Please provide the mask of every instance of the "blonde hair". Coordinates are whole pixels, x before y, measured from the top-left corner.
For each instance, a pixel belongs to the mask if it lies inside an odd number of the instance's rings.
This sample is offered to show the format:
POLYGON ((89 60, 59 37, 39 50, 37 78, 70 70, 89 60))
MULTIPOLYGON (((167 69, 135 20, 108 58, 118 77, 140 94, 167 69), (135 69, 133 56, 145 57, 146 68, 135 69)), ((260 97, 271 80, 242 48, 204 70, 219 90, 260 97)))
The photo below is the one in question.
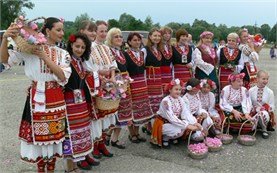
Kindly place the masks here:
POLYGON ((238 34, 233 32, 233 33, 228 34, 227 39, 230 38, 234 38, 238 43, 239 35, 238 34))
POLYGON ((106 42, 105 42, 107 46, 112 47, 112 42, 113 36, 117 34, 122 35, 122 33, 120 29, 118 28, 114 28, 116 27, 112 28, 108 31, 106 39, 106 42))
MULTIPOLYGON (((151 42, 150 36, 153 35, 154 32, 159 32, 160 34, 160 30, 157 28, 152 28, 149 33, 148 35, 147 46, 147 47, 151 48, 153 45, 152 40, 151 42)), ((161 47, 162 41, 162 39, 159 44, 157 46, 159 49, 161 47)))

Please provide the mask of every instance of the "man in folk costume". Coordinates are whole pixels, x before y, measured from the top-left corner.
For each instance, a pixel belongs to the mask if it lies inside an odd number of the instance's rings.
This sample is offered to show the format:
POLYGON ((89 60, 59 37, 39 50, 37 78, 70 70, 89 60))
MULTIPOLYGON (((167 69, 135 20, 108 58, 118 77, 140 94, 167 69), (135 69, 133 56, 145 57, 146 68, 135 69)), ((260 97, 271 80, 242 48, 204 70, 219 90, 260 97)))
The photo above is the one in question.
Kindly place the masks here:
POLYGON ((192 69, 193 65, 192 60, 192 54, 193 50, 191 46, 188 43, 188 32, 184 29, 179 29, 176 33, 176 39, 177 43, 174 47, 173 52, 173 61, 172 59, 173 64, 174 70, 173 69, 174 78, 178 78, 183 81, 186 82, 192 77, 192 69))
MULTIPOLYGON (((100 80, 114 80, 115 72, 117 65, 115 60, 109 47, 103 44, 106 38, 108 26, 106 22, 102 21, 96 21, 97 28, 96 33, 96 40, 92 44, 90 57, 88 61, 84 61, 84 67, 87 71, 92 72, 98 72, 100 80)), ((117 109, 108 110, 104 110, 96 109, 97 112, 92 123, 93 138, 95 142, 94 147, 93 155, 96 159, 101 158, 101 153, 107 157, 111 157, 114 155, 108 151, 104 143, 105 135, 104 131, 108 130, 110 126, 115 124, 115 116, 117 112, 117 109)))
POLYGON ((238 48, 238 46, 239 36, 235 33, 230 33, 227 37, 227 45, 219 48, 217 52, 217 55, 219 59, 219 75, 220 85, 220 89, 224 88, 225 86, 229 84, 228 80, 228 76, 235 71, 239 73, 244 67, 244 62, 242 57, 241 59, 241 52, 238 48))
POLYGON ((248 30, 244 28, 245 29, 240 30, 239 34, 240 38, 240 43, 239 48, 241 51, 241 59, 242 59, 244 63, 244 67, 242 71, 241 72, 245 73, 244 81, 244 85, 248 90, 252 85, 253 87, 256 83, 257 68, 255 64, 259 59, 259 57, 258 53, 255 48, 253 43, 249 41, 249 35, 248 30))
POLYGON ((164 92, 165 90, 165 88, 168 83, 172 80, 172 65, 173 49, 171 43, 172 32, 173 32, 171 28, 166 26, 166 27, 161 28, 162 39, 162 43, 160 48, 161 54, 162 52, 161 69, 161 77, 163 89, 164 92))
POLYGON ((158 115, 155 119, 152 132, 151 139, 151 144, 158 145, 158 146, 168 148, 169 146, 169 140, 172 139, 174 143, 178 143, 176 139, 184 135, 185 131, 188 130, 196 131, 197 130, 202 130, 202 126, 198 123, 195 117, 191 114, 189 109, 180 95, 182 90, 183 82, 178 79, 174 79, 167 85, 166 89, 169 95, 164 98, 161 103, 159 108, 158 115))
POLYGON ((257 85, 251 88, 250 88, 249 92, 253 107, 252 112, 254 114, 258 116, 258 126, 259 126, 263 129, 262 136, 264 138, 268 138, 269 136, 267 130, 275 130, 272 128, 276 125, 274 111, 275 108, 274 95, 273 91, 268 87, 267 86, 269 77, 268 73, 262 70, 260 70, 257 74, 257 85))
MULTIPOLYGON (((230 124, 230 128, 233 129, 238 130, 246 119, 251 119, 250 113, 251 111, 252 105, 249 93, 245 87, 243 87, 243 79, 245 75, 244 73, 239 73, 233 72, 235 73, 230 74, 228 80, 229 78, 230 85, 225 86, 222 90, 221 92, 219 105, 225 116, 226 117, 228 117, 228 121, 230 124)), ((249 123, 248 123, 241 129, 244 131, 251 131, 253 126, 249 123)))

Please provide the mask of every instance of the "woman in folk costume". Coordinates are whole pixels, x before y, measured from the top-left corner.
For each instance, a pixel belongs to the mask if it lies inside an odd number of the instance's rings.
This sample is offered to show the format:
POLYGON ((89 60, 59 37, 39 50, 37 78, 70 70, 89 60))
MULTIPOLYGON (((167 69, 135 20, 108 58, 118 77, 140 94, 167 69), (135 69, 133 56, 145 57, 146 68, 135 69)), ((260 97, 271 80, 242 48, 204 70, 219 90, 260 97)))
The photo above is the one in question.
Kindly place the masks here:
POLYGON ((173 58, 174 74, 174 78, 178 78, 183 81, 186 82, 192 77, 192 65, 193 67, 192 59, 192 52, 193 52, 192 48, 189 44, 188 39, 188 32, 184 29, 179 29, 176 33, 176 39, 177 43, 174 47, 173 52, 173 58))
MULTIPOLYGON (((228 117, 228 121, 230 124, 230 128, 238 130, 241 126, 242 123, 247 119, 251 119, 250 112, 252 107, 251 102, 248 91, 247 90, 243 85, 243 79, 245 75, 244 73, 239 73, 235 72, 231 74, 230 74, 228 79, 230 83, 230 85, 225 86, 221 91, 220 100, 219 105, 225 116, 226 117, 228 117)), ((249 123, 242 128, 243 131, 251 131, 253 126, 249 123)))
POLYGON ((200 101, 201 99, 201 104, 202 108, 208 112, 210 116, 214 123, 215 127, 215 133, 218 134, 220 133, 222 119, 224 119, 222 116, 221 118, 216 108, 215 107, 215 97, 214 93, 210 92, 215 89, 216 89, 216 85, 212 80, 208 79, 201 79, 200 84, 201 89, 199 93, 200 101))
MULTIPOLYGON (((90 100, 90 94, 85 82, 86 74, 82 65, 82 61, 89 59, 91 43, 87 36, 79 33, 70 35, 67 47, 67 51, 68 51, 72 58, 71 65, 72 73, 67 83, 64 88, 64 94, 66 103, 67 111, 67 128, 67 132, 65 141, 63 143, 63 152, 65 160, 66 168, 66 172, 71 172, 73 171, 78 172, 77 162, 86 159, 86 155, 92 152, 93 148, 93 143, 91 137, 91 117, 86 100, 90 100)), ((85 165, 80 165, 81 168, 90 169, 90 164, 85 165)), ((78 163, 81 164, 82 162, 78 163)))
MULTIPOLYGON (((208 113, 209 112, 202 108, 202 106, 199 93, 200 87, 200 82, 199 80, 195 78, 191 78, 186 84, 185 89, 186 87, 186 93, 183 97, 184 101, 188 104, 192 115, 196 117, 197 121, 203 126, 204 131, 205 131, 207 135, 208 133, 212 136, 216 135, 215 134, 214 128, 212 127, 213 123, 213 121, 208 113)), ((199 136, 200 138, 200 139, 204 136, 199 136)))
MULTIPOLYGON (((86 100, 88 107, 92 120, 97 120, 97 118, 95 106, 95 97, 94 97, 97 93, 98 92, 97 88, 100 84, 99 77, 97 69, 94 70, 96 71, 89 71, 91 72, 86 71, 86 75, 85 82, 90 94, 90 99, 86 99, 86 100)), ((89 38, 90 42, 94 41, 96 37, 96 31, 97 27, 96 24, 89 20, 84 20, 86 21, 82 21, 78 29, 80 33, 84 34, 89 38)), ((88 168, 90 167, 87 165, 93 166, 97 166, 101 163, 98 160, 93 157, 92 153, 91 153, 86 156, 86 160, 83 160, 78 163, 78 166, 83 169, 88 168)), ((97 143, 99 139, 99 138, 95 137, 98 135, 94 135, 92 130, 91 134, 92 136, 93 143, 97 143)), ((84 65, 84 62, 81 63, 84 65)), ((98 151, 97 148, 96 151, 98 151)))
MULTIPOLYGON (((131 122, 133 118, 132 113, 132 101, 130 93, 130 89, 127 89, 125 98, 121 98, 119 106, 117 115, 116 116, 116 126, 112 129, 111 129, 107 132, 106 141, 108 145, 111 141, 111 145, 120 149, 124 149, 125 147, 118 139, 120 134, 121 128, 128 125, 128 122, 131 122)), ((107 35, 107 42, 106 40, 107 45, 111 48, 112 53, 115 58, 117 65, 118 69, 119 69, 124 81, 128 80, 129 76, 129 75, 127 71, 127 65, 125 57, 121 49, 121 47, 123 43, 123 39, 122 34, 120 29, 116 28, 111 28, 113 29, 110 29, 107 35)))
POLYGON ((162 78, 163 91, 165 91, 165 88, 168 83, 172 80, 172 67, 171 69, 172 61, 173 51, 171 43, 172 32, 173 32, 171 28, 169 27, 164 27, 160 29, 162 36, 162 43, 160 48, 161 54, 162 52, 161 69, 161 80, 162 78))
POLYGON ((131 94, 132 102, 132 109, 133 121, 128 127, 130 133, 129 137, 130 141, 134 143, 144 142, 147 140, 139 135, 139 127, 144 124, 149 122, 154 115, 151 109, 150 104, 145 74, 144 57, 144 53, 140 50, 140 46, 142 42, 142 38, 140 34, 135 32, 131 32, 128 36, 127 40, 127 44, 131 47, 124 53, 126 60, 127 66, 127 70, 130 76, 134 81, 130 83, 131 94))
POLYGON ((269 136, 267 130, 274 131, 273 127, 276 125, 274 111, 275 107, 274 94, 272 90, 268 87, 267 86, 269 77, 268 73, 262 70, 260 70, 257 74, 257 85, 251 88, 250 88, 249 92, 252 103, 253 108, 252 110, 252 114, 256 114, 258 117, 258 126, 260 126, 263 131, 262 136, 264 138, 268 138, 269 136))
POLYGON ((62 156, 62 143, 65 138, 65 129, 66 107, 62 88, 67 82, 71 73, 70 62, 71 58, 67 51, 59 48, 55 45, 56 42, 60 42, 62 39, 64 34, 63 29, 63 22, 59 19, 51 17, 45 20, 42 29, 43 34, 45 34, 47 38, 47 44, 40 46, 38 46, 32 50, 32 54, 23 53, 7 49, 7 37, 15 38, 18 36, 19 26, 16 24, 11 24, 10 26, 4 34, 1 49, 1 58, 3 63, 7 63, 11 65, 19 64, 23 59, 25 63, 25 74, 33 81, 29 91, 26 102, 20 126, 19 135, 21 142, 21 159, 28 162, 37 163, 38 168, 38 172, 45 172, 45 166, 48 172, 54 172, 55 167, 56 157, 62 156))
MULTIPOLYGON (((107 31, 108 27, 107 23, 103 21, 96 21, 97 28, 96 33, 96 40, 92 44, 91 48, 91 52, 89 60, 84 61, 84 66, 87 71, 92 72, 98 72, 100 80, 109 80, 114 81, 115 70, 117 66, 116 62, 109 47, 103 44, 106 39, 107 31)), ((102 134, 102 130, 104 132, 108 130, 111 125, 115 125, 115 116, 117 112, 117 109, 105 110, 96 109, 97 113, 95 114, 97 115, 92 122, 92 127, 94 144, 94 148, 93 155, 96 159, 101 158, 101 153, 107 157, 111 157, 114 155, 108 151, 104 143, 105 133, 102 134)), ((96 85, 94 82, 94 88, 96 85)))
MULTIPOLYGON (((200 79, 210 79, 215 82, 217 86, 218 86, 218 82, 217 71, 216 67, 217 65, 217 60, 216 53, 213 47, 212 46, 213 33, 208 31, 204 31, 200 36, 200 40, 197 47, 194 51, 192 57, 193 63, 194 61, 195 71, 195 78, 200 79)), ((218 87, 215 91, 216 98, 218 95, 218 87)))
POLYGON ((230 33, 227 37, 227 45, 219 48, 217 52, 217 56, 219 59, 219 73, 220 87, 221 89, 225 87, 225 86, 229 84, 228 80, 228 76, 232 73, 234 72, 238 72, 238 73, 243 69, 244 65, 243 59, 241 57, 241 52, 238 48, 238 46, 239 36, 235 33, 230 33))
MULTIPOLYGON (((156 28, 152 28, 148 36, 147 44, 142 50, 144 53, 146 75, 148 92, 150 101, 150 105, 154 115, 156 114, 159 108, 159 105, 163 97, 163 93, 161 75, 161 63, 162 55, 160 51, 159 52, 159 47, 161 47, 161 31, 156 28)), ((149 135, 150 133, 151 135, 151 123, 148 123, 147 130, 149 135)))
POLYGON ((244 67, 242 71, 241 72, 245 73, 244 82, 244 86, 248 89, 253 86, 255 86, 256 82, 257 68, 255 64, 259 59, 259 55, 258 55, 257 51, 261 50, 260 49, 256 51, 253 43, 249 41, 249 34, 247 29, 242 29, 239 31, 240 43, 239 48, 241 51, 241 59, 242 59, 244 63, 244 67))
POLYGON ((193 116, 190 112, 189 107, 185 103, 181 96, 182 86, 183 88, 184 83, 178 79, 174 79, 167 86, 167 91, 170 94, 164 98, 161 103, 159 108, 158 115, 155 119, 152 132, 151 139, 151 144, 158 145, 158 146, 168 148, 170 139, 174 140, 174 143, 178 143, 176 139, 184 135, 185 130, 190 130, 194 131, 198 130, 202 130, 202 127, 193 116))

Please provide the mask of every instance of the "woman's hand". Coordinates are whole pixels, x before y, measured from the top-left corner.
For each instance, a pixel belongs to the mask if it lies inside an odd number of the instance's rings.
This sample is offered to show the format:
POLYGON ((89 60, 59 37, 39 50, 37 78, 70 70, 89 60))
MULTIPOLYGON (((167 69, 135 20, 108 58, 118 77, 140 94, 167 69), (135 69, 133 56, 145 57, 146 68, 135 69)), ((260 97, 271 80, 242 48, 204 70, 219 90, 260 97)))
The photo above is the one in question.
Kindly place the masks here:
POLYGON ((4 34, 3 33, 3 38, 9 38, 7 37, 15 38, 18 34, 19 32, 19 28, 15 23, 11 23, 11 24, 4 34))
POLYGON ((237 121, 241 121, 242 115, 243 114, 238 111, 234 109, 232 112, 233 113, 235 118, 237 121))
POLYGON ((36 47, 32 50, 32 54, 36 55, 40 58, 43 59, 47 58, 47 56, 45 52, 44 51, 42 46, 34 46, 36 47))

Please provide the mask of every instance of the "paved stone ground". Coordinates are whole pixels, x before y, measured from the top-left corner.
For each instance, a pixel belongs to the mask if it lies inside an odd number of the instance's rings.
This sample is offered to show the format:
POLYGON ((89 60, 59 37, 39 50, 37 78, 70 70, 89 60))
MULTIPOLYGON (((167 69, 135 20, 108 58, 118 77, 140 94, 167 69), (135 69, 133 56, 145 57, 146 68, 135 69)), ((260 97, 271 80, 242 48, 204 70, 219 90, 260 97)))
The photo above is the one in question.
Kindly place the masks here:
MULTIPOLYGON (((153 149, 148 142, 141 144, 133 144, 128 141, 127 136, 128 134, 126 129, 122 129, 121 140, 125 142, 127 149, 123 150, 109 148, 115 154, 113 158, 102 158, 100 166, 93 168, 90 172, 198 172, 202 173, 205 172, 260 172, 273 173, 277 172, 277 137, 276 132, 271 133, 270 138, 266 140, 262 139, 260 133, 257 134, 257 141, 256 145, 248 147, 239 145, 236 140, 231 145, 225 145, 222 151, 215 153, 210 153, 206 159, 200 160, 194 160, 188 157, 185 144, 181 144, 174 146, 169 150, 163 149, 153 149)), ((20 149, 20 144, 18 138, 18 131, 26 95, 24 92, 30 82, 24 75, 23 67, 19 66, 0 74, 0 96, 1 100, 0 105, 0 131, 1 135, 0 150, 0 173, 4 173, 8 172, 13 173, 28 173, 37 171, 35 165, 25 163, 21 161, 19 157, 20 149)), ((269 49, 264 49, 260 55, 261 57, 258 66, 263 69, 267 70, 270 74, 270 86, 277 95, 277 71, 276 67, 277 61, 269 59, 269 49)), ((56 172, 64 172, 61 159, 57 162, 57 168, 56 172)), ((276 95, 274 100, 277 100, 276 95)))

